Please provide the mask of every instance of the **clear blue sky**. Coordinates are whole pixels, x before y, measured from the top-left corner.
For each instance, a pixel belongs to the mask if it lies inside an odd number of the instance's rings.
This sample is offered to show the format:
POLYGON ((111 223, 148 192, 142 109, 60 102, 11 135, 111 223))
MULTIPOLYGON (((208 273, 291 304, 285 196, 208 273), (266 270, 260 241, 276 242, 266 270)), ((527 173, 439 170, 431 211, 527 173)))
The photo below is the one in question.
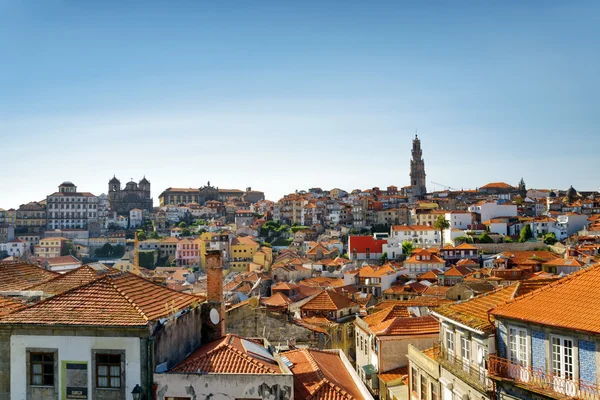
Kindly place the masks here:
POLYGON ((411 140, 417 128, 422 141, 428 180, 455 187, 474 188, 495 180, 516 184, 522 176, 529 187, 595 189, 599 186, 600 66, 600 2, 596 1, 335 1, 221 1, 217 2, 49 1, 3 1, 0 5, 0 208, 10 208, 31 200, 41 200, 66 179, 75 182, 81 191, 104 192, 113 173, 125 183, 131 176, 138 181, 144 174, 152 183, 154 198, 166 187, 199 187, 207 181, 224 188, 253 188, 263 190, 271 200, 296 189, 314 187, 347 189, 407 184, 411 140))

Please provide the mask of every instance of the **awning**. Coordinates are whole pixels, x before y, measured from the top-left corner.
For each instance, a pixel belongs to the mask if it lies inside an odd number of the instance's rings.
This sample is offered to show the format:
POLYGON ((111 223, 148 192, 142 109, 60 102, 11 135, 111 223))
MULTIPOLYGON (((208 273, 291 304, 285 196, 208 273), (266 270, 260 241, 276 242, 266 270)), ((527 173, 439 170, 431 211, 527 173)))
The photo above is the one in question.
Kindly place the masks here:
POLYGON ((362 368, 366 375, 369 376, 377 373, 377 369, 371 364, 366 364, 368 365, 364 365, 362 368))

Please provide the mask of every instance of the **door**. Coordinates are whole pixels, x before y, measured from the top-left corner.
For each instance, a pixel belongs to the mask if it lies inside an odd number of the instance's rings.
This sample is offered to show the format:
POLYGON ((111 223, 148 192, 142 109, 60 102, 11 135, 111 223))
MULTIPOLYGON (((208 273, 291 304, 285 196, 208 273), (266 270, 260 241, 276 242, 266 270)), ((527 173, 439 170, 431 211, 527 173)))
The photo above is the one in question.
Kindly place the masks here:
POLYGON ((509 375, 513 378, 524 382, 528 382, 530 377, 528 361, 527 340, 527 330, 522 328, 514 327, 509 327, 509 358, 512 363, 509 369, 509 375))
POLYGON ((557 336, 553 336, 551 340, 552 346, 552 366, 554 389, 556 391, 571 396, 575 396, 576 388, 572 378, 574 378, 573 371, 573 340, 569 338, 557 336))

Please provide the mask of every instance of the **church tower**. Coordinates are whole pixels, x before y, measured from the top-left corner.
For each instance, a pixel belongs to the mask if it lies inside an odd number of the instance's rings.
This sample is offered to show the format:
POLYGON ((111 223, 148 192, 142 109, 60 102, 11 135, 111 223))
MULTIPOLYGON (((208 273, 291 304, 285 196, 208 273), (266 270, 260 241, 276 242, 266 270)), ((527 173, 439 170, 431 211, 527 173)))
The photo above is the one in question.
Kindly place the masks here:
POLYGON ((426 176, 425 172, 424 161, 422 157, 422 153, 421 144, 419 139, 416 134, 413 140, 412 155, 410 170, 410 177, 412 189, 412 196, 415 198, 421 198, 425 195, 426 191, 426 176))

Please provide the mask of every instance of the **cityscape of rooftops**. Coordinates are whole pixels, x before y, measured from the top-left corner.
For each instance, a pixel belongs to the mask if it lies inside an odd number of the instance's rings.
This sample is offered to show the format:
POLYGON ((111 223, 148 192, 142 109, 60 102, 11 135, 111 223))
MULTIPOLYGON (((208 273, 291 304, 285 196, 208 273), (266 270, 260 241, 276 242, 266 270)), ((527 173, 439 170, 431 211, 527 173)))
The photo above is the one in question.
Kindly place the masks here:
POLYGON ((0 5, 0 48, 4 57, 0 67, 0 288, 0 399, 267 400, 313 400, 600 399, 600 322, 600 220, 598 68, 599 3, 593 1, 389 2, 289 1, 217 2, 35 2, 10 0, 0 5))

